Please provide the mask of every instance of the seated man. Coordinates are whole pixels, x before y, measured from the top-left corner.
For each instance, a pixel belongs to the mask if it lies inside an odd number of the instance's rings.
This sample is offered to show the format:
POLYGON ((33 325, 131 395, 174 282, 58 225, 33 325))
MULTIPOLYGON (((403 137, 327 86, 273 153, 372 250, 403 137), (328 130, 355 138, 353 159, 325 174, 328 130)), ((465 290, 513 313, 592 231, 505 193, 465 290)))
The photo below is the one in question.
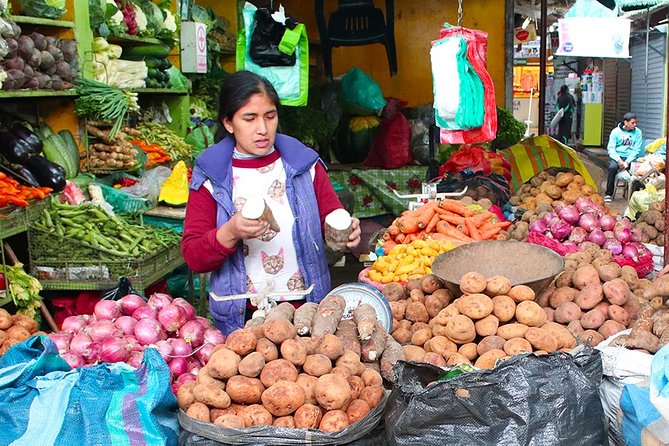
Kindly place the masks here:
POLYGON ((614 195, 616 176, 620 171, 629 169, 631 162, 641 155, 642 145, 642 133, 640 129, 636 128, 637 122, 636 115, 630 112, 624 115, 621 123, 611 131, 607 148, 608 154, 611 159, 611 162, 608 169, 605 202, 611 202, 614 195))

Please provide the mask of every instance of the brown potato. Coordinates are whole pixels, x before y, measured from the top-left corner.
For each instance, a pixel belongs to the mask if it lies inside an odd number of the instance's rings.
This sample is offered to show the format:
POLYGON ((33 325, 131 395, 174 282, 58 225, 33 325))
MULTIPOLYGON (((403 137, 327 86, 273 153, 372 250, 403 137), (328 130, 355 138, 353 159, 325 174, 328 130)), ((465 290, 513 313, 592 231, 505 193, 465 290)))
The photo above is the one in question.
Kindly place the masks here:
POLYGON ((397 341, 397 342, 401 344, 405 344, 410 343, 413 336, 413 333, 408 329, 400 328, 396 330, 390 335, 397 341))
POLYGON ((243 419, 246 427, 261 426, 271 426, 273 421, 271 413, 260 404, 253 404, 251 405, 242 407, 237 414, 239 417, 243 419))
POLYGON ((551 308, 557 309, 561 305, 566 302, 573 302, 576 297, 579 293, 579 291, 573 288, 569 287, 561 287, 557 288, 549 298, 549 304, 551 308))
POLYGON ((473 320, 476 320, 484 318, 492 313, 494 306, 492 299, 484 294, 471 294, 458 298, 455 302, 457 303, 459 312, 473 320))
POLYGON ((445 306, 441 298, 435 295, 430 295, 425 298, 424 304, 427 310, 430 318, 434 318, 445 306))
POLYGON ((460 364, 472 364, 470 360, 464 356, 459 353, 453 353, 447 360, 447 366, 454 366, 460 364))
POLYGON ((475 367, 482 368, 491 369, 495 367, 497 360, 508 355, 502 350, 497 349, 493 349, 488 351, 480 356, 476 361, 474 365, 475 367))
POLYGON ((476 333, 480 336, 490 336, 495 334, 499 326, 499 320, 495 316, 491 314, 482 319, 476 321, 475 324, 476 333))
POLYGON ((477 354, 480 356, 487 352, 491 350, 502 350, 506 340, 500 336, 495 335, 493 336, 488 336, 484 338, 478 343, 477 350, 477 354))
MULTIPOLYGON (((297 366, 303 365, 306 359, 307 355, 307 348, 305 343, 299 338, 292 339, 288 339, 282 343, 280 349, 282 357, 297 366)), ((330 336, 334 336, 329 334, 324 336, 330 336)))
POLYGON ((469 272, 462 276, 460 280, 460 290, 464 293, 472 294, 481 293, 486 289, 487 283, 486 278, 481 273, 475 272, 469 272))
POLYGON ((532 346, 529 341, 523 338, 514 338, 506 341, 503 347, 504 352, 508 355, 511 356, 522 353, 531 353, 533 350, 532 346))
POLYGON ((344 354, 337 359, 336 364, 339 367, 343 367, 347 369, 349 373, 355 375, 359 369, 361 364, 359 356, 353 352, 347 349, 344 354))
POLYGON ((596 331, 592 330, 586 330, 578 335, 578 338, 584 343, 589 346, 593 347, 597 345, 605 339, 601 334, 596 331))
POLYGON ((239 355, 233 351, 227 348, 222 348, 212 353, 207 365, 211 377, 219 379, 226 379, 238 374, 238 367, 241 361, 241 359, 239 355))
POLYGON ((557 341, 548 331, 540 328, 534 327, 530 327, 525 333, 525 339, 529 341, 532 346, 537 350, 544 350, 550 353, 558 349, 557 341))
POLYGON ((178 405, 181 409, 185 411, 195 402, 195 398, 192 392, 193 387, 196 385, 196 381, 190 381, 180 386, 176 394, 178 405))
POLYGON ((499 295, 492 298, 493 306, 493 315, 498 318, 499 322, 507 322, 511 320, 515 315, 515 311, 516 305, 515 301, 510 297, 506 295, 499 295))
POLYGON ((294 382, 288 381, 278 381, 263 392, 261 397, 263 405, 272 415, 279 417, 290 415, 305 403, 305 393, 301 386, 294 382))
POLYGON ((30 317, 22 314, 16 314, 12 316, 13 326, 19 326, 25 328, 29 333, 34 334, 38 329, 38 325, 36 321, 30 317))
POLYGON ((444 326, 455 316, 460 314, 457 302, 453 302, 439 312, 435 319, 436 319, 436 324, 444 326))
POLYGON ((549 332, 551 336, 555 338, 557 343, 558 349, 571 348, 576 347, 576 339, 569 331, 565 326, 560 324, 551 322, 548 322, 540 328, 549 332))
POLYGON ((445 336, 435 336, 429 341, 429 347, 431 351, 437 353, 447 359, 451 354, 458 352, 458 348, 456 344, 445 336))
POLYGON ((429 314, 424 304, 420 302, 410 302, 407 306, 405 316, 406 319, 412 322, 423 322, 427 323, 430 318, 429 314))
POLYGON ((322 338, 316 349, 316 354, 321 354, 329 358, 330 360, 334 361, 341 356, 344 352, 344 347, 341 339, 333 334, 327 333, 322 338))
POLYGON ((285 416, 277 418, 272 425, 276 427, 291 428, 295 428, 296 426, 295 420, 294 420, 293 416, 285 416))
POLYGON ((508 324, 502 325, 498 328, 497 335, 507 340, 514 338, 520 337, 524 337, 525 334, 529 327, 523 324, 517 323, 512 323, 508 324))
POLYGON ((335 366, 337 367, 333 367, 330 373, 337 374, 338 374, 347 378, 351 376, 353 376, 351 372, 347 367, 343 366, 335 366))
POLYGON ((209 411, 208 407, 204 404, 200 402, 193 402, 185 413, 190 417, 207 423, 211 422, 210 417, 209 411))
POLYGON ((603 289, 602 285, 598 283, 594 283, 581 289, 581 292, 575 297, 574 302, 583 310, 590 310, 594 308, 597 304, 601 302, 604 296, 603 289))
POLYGON ((370 386, 367 386, 361 391, 360 395, 360 399, 364 400, 369 404, 370 408, 374 408, 379 404, 382 399, 384 395, 384 388, 380 385, 374 385, 370 386))
POLYGON ((417 302, 424 303, 425 299, 425 295, 422 289, 414 289, 409 292, 409 296, 407 300, 410 302, 417 302))
POLYGON ((547 316, 544 310, 536 303, 532 301, 521 301, 516 308, 516 319, 518 322, 531 327, 541 327, 547 320, 547 316))
POLYGON ((437 290, 443 288, 443 284, 440 279, 433 274, 428 274, 423 277, 421 284, 422 291, 427 295, 431 294, 437 290))
POLYGON ((422 362, 427 352, 421 347, 416 346, 412 345, 406 345, 402 347, 404 353, 406 361, 422 362))
POLYGON ((237 329, 228 335, 225 342, 226 347, 238 354, 238 355, 243 356, 255 350, 257 342, 257 339, 254 333, 249 329, 237 329))
POLYGON ((351 390, 347 379, 339 375, 329 373, 319 377, 314 389, 314 393, 319 405, 327 410, 334 410, 343 407, 346 402, 351 400, 351 390))
POLYGON ((192 391, 194 398, 198 401, 212 407, 224 409, 230 406, 231 401, 229 395, 219 386, 212 384, 197 384, 193 387, 192 391))
POLYGON ((443 307, 445 307, 450 303, 453 298, 452 292, 445 288, 442 288, 437 290, 432 293, 432 296, 440 299, 442 303, 443 307))
POLYGON ((253 378, 257 377, 265 366, 265 360, 263 356, 260 352, 255 351, 247 355, 239 364, 238 369, 240 374, 244 376, 253 378))
POLYGON ((404 319, 406 309, 409 302, 404 300, 389 302, 391 309, 392 314, 394 319, 400 321, 404 319))
POLYGON ((462 315, 457 315, 450 320, 446 326, 447 334, 449 339, 458 344, 462 344, 470 342, 474 340, 476 336, 476 332, 474 323, 469 317, 462 315))
POLYGON ((366 387, 364 380, 359 376, 351 376, 347 378, 347 379, 351 392, 351 399, 358 399, 362 390, 366 387))
POLYGON ((291 322, 283 318, 276 318, 263 324, 263 333, 266 338, 278 345, 288 339, 295 338, 297 335, 297 330, 291 322))
POLYGON ((518 303, 524 301, 533 301, 535 298, 535 293, 532 289, 525 285, 517 285, 512 287, 508 294, 514 301, 518 303))
POLYGON ((370 406, 365 400, 359 399, 354 399, 346 410, 349 419, 349 423, 352 424, 364 418, 371 410, 370 406))
POLYGON ((393 302, 403 300, 401 299, 406 299, 406 292, 405 288, 402 284, 395 282, 390 282, 383 287, 383 294, 389 302, 393 302))
POLYGON ((263 385, 267 388, 271 386, 278 381, 285 380, 295 382, 297 379, 298 373, 296 368, 290 361, 283 359, 277 359, 266 364, 260 375, 260 379, 263 385))
POLYGON ((279 358, 278 348, 273 342, 266 338, 260 338, 257 342, 256 347, 256 351, 262 354, 265 362, 269 362, 279 358))
POLYGON ((581 290, 587 286, 593 284, 599 284, 599 274, 595 268, 591 265, 587 265, 577 269, 574 273, 572 279, 573 284, 576 289, 581 290))
POLYGON ((251 378, 246 376, 237 375, 228 379, 226 386, 226 390, 231 400, 236 403, 241 404, 251 404, 260 402, 261 396, 265 390, 265 388, 260 380, 255 378, 251 378))
POLYGON ((306 402, 303 406, 297 409, 294 415, 295 427, 298 428, 308 429, 311 428, 318 428, 322 417, 322 413, 321 409, 317 406, 306 402))
POLYGON ((505 295, 511 290, 512 286, 511 282, 506 276, 497 275, 487 279, 487 282, 485 292, 488 296, 492 297, 500 295, 505 295))
MULTIPOLYGON (((461 345, 457 352, 458 353, 466 358, 471 361, 475 360, 478 356, 477 347, 477 343, 468 343, 461 345)), ((449 358, 444 358, 447 359, 449 358)))
POLYGON ((221 426, 228 428, 235 429, 242 429, 246 427, 243 419, 235 414, 224 414, 214 419, 213 424, 221 426))
POLYGON ((319 377, 326 374, 330 373, 332 369, 332 363, 330 359, 326 356, 321 354, 315 354, 307 356, 307 357, 303 366, 303 370, 310 375, 315 377, 319 377))
POLYGON ((410 330, 413 333, 415 333, 420 330, 428 328, 428 329, 432 328, 428 324, 421 322, 417 322, 413 324, 412 323, 410 330))
POLYGON ((446 360, 442 356, 437 353, 431 352, 427 352, 423 359, 423 362, 434 365, 440 367, 445 367, 446 365, 446 360))
POLYGON ((411 344, 419 346, 423 346, 426 342, 432 338, 432 332, 429 328, 425 328, 419 330, 414 333, 411 339, 411 344))
POLYGON ((316 377, 304 373, 298 375, 296 383, 301 386, 304 391, 305 395, 305 403, 317 404, 314 394, 313 390, 317 381, 316 377))
POLYGON ((349 422, 348 415, 342 410, 330 410, 324 414, 319 425, 319 430, 326 432, 336 432, 344 429, 349 426, 349 422))

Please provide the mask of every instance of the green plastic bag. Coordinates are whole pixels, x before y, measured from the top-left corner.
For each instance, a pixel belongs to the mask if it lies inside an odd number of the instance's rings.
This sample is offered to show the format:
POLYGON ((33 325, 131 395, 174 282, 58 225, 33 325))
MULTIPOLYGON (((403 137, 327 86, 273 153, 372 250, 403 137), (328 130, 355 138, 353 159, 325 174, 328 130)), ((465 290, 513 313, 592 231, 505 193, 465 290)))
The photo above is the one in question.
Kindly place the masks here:
POLYGON ((197 124, 196 126, 192 127, 190 133, 185 137, 185 142, 193 146, 193 157, 197 157, 204 149, 214 144, 214 134, 208 126, 204 124, 197 124))
POLYGON ((18 0, 20 10, 22 15, 51 19, 58 19, 66 12, 65 5, 65 0, 18 0))
POLYGON ((343 76, 341 83, 343 98, 343 108, 351 114, 360 116, 379 115, 387 103, 383 96, 380 86, 367 74, 357 67, 354 67, 343 76))
POLYGON ((625 211, 624 216, 633 221, 636 220, 636 216, 638 213, 647 211, 652 203, 659 202, 664 202, 665 198, 665 189, 659 190, 652 184, 647 184, 645 189, 634 192, 631 196, 628 202, 628 206, 625 211))

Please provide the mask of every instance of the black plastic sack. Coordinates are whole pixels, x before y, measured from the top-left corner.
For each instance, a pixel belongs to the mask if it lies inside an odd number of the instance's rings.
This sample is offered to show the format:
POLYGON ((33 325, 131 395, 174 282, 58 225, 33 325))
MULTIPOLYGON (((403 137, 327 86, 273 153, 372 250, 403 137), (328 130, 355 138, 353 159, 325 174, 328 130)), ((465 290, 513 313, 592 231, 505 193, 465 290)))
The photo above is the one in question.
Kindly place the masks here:
POLYGON ((125 296, 129 294, 134 294, 138 295, 146 300, 140 293, 133 288, 129 279, 125 277, 120 277, 118 283, 117 287, 104 291, 100 296, 102 300, 118 300, 125 296))
POLYGON ((501 363, 494 370, 483 370, 462 374, 451 379, 429 386, 444 370, 427 364, 399 362, 395 367, 397 377, 394 389, 388 401, 385 421, 388 444, 393 446, 482 445, 582 446, 586 445, 601 446, 608 444, 604 414, 598 390, 602 377, 601 353, 590 348, 574 356, 565 353, 537 356, 530 354, 513 357, 501 363))
POLYGON ((338 432, 325 432, 315 429, 295 429, 270 426, 260 426, 241 429, 232 429, 200 421, 187 416, 183 410, 179 410, 178 418, 182 429, 179 438, 179 446, 266 446, 270 445, 283 446, 295 445, 328 446, 342 445, 353 446, 381 446, 386 444, 382 429, 378 426, 383 419, 384 412, 389 396, 384 396, 380 403, 367 416, 356 423, 338 432))
POLYGON ((496 174, 485 174, 481 172, 467 174, 462 172, 460 173, 447 173, 437 185, 437 192, 441 193, 446 192, 454 192, 462 190, 466 185, 468 188, 468 193, 477 193, 477 188, 483 188, 492 193, 495 199, 491 199, 493 204, 502 205, 508 202, 511 194, 509 182, 503 176, 496 174))
MULTIPOLYGON (((271 16, 270 11, 266 8, 258 8, 255 14, 255 21, 252 34, 249 54, 253 61, 258 65, 262 67, 277 66, 293 66, 296 62, 296 56, 295 51, 290 55, 284 53, 279 50, 279 45, 282 39, 287 26, 275 21, 271 16)), ((286 22, 291 29, 296 25, 295 20, 289 19, 286 22)))

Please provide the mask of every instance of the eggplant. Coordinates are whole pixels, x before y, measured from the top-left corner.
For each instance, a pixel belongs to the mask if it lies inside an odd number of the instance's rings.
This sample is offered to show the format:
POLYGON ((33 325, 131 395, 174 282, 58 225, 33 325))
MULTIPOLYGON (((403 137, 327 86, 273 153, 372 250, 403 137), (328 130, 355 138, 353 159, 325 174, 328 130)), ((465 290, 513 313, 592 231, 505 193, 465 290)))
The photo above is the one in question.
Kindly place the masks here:
POLYGON ((35 156, 35 149, 29 142, 21 138, 11 130, 0 131, 0 151, 11 163, 25 164, 30 158, 35 156))
POLYGON ((66 174, 65 169, 61 166, 48 160, 41 156, 32 156, 23 164, 33 175, 37 180, 41 186, 50 188, 56 192, 60 191, 65 187, 66 181, 66 174))
POLYGON ((37 187, 41 186, 37 180, 31 172, 23 166, 15 164, 8 166, 0 164, 0 171, 12 178, 27 186, 37 187))
POLYGON ((33 154, 38 155, 42 152, 43 148, 43 144, 38 135, 33 132, 23 124, 16 122, 12 127, 12 131, 20 138, 28 142, 33 148, 33 154))

